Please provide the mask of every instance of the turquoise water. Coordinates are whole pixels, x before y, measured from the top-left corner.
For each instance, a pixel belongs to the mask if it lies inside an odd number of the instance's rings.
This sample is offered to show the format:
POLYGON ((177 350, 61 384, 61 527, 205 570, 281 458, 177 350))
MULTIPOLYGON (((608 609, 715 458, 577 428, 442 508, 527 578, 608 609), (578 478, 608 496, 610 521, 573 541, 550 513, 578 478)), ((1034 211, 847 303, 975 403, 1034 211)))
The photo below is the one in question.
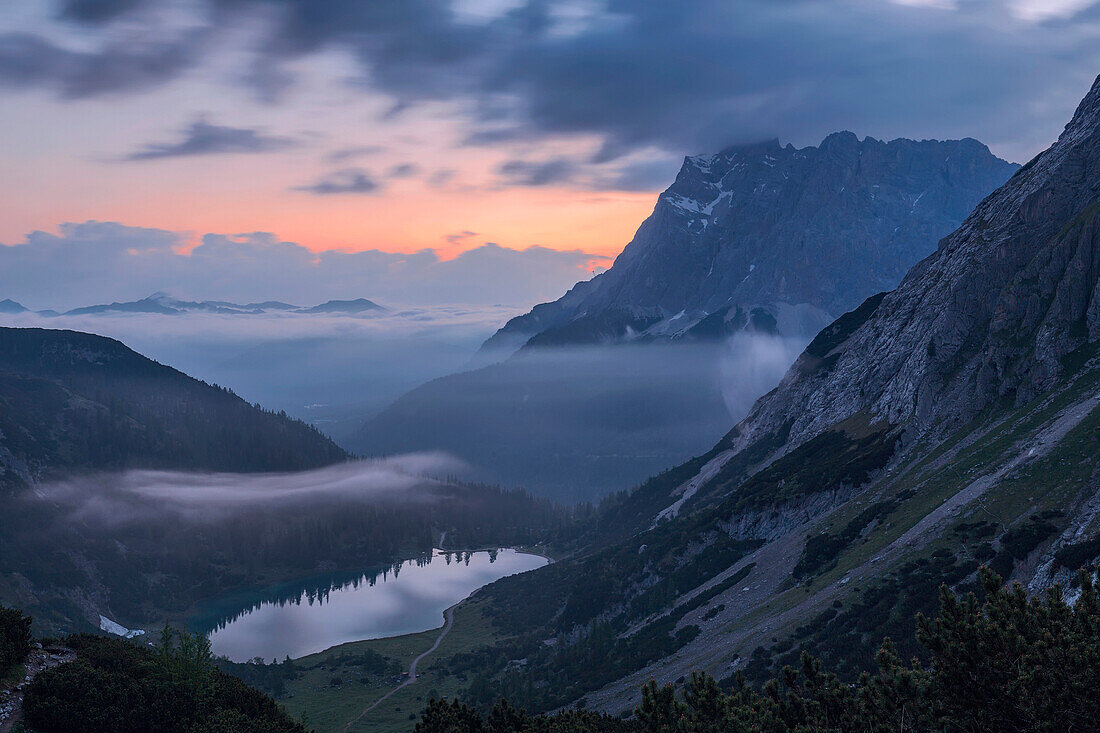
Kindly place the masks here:
POLYGON ((362 575, 319 589, 316 577, 297 586, 285 584, 272 594, 278 600, 265 600, 223 615, 223 619, 209 633, 213 653, 241 662, 260 657, 266 660, 296 658, 351 641, 394 636, 442 627, 444 610, 483 586, 503 577, 545 566, 546 558, 509 549, 466 553, 446 553, 436 550, 432 555, 399 563, 381 572, 362 575))

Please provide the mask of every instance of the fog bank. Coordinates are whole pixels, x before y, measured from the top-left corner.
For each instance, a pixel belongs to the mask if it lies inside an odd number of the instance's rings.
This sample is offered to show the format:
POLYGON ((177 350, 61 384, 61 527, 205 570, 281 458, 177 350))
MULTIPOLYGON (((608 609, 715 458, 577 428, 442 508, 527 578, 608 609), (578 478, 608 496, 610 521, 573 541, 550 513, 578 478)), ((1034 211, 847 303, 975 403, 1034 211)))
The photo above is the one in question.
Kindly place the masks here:
POLYGON ((363 423, 403 393, 427 381, 463 369, 480 344, 520 308, 500 305, 482 306, 390 307, 388 311, 361 315, 287 314, 237 315, 190 313, 178 315, 121 314, 45 317, 32 313, 0 315, 0 325, 78 330, 116 338, 142 354, 206 381, 229 387, 245 399, 311 422, 338 441, 359 429, 363 423))
POLYGON ((746 334, 729 342, 659 343, 565 348, 526 349, 503 363, 439 379, 412 390, 369 422, 349 445, 366 456, 429 450, 446 451, 468 462, 475 478, 565 501, 597 499, 613 491, 630 488, 649 477, 710 449, 748 410, 756 399, 774 387, 802 348, 803 340, 746 334))
POLYGON ((108 526, 173 518, 197 522, 218 520, 259 509, 284 510, 302 507, 315 508, 334 504, 349 505, 431 501, 431 488, 443 477, 462 473, 466 468, 461 461, 442 453, 420 453, 373 460, 355 461, 304 472, 256 474, 212 473, 141 470, 75 476, 42 484, 33 491, 36 499, 59 505, 78 521, 108 526))

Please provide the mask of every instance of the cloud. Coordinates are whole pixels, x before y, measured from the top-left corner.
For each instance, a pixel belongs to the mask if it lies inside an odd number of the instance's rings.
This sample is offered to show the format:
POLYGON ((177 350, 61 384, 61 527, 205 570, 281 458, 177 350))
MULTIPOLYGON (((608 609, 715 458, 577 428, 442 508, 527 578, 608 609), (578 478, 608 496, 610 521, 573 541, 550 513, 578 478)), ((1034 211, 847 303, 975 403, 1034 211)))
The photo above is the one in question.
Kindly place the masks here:
POLYGON ((421 171, 420 166, 414 163, 407 162, 395 165, 388 169, 386 176, 389 178, 394 178, 399 179, 412 177, 418 175, 421 171))
POLYGON ((624 162, 592 185, 592 189, 601 190, 632 191, 651 191, 665 188, 675 179, 676 173, 682 163, 681 159, 669 156, 647 156, 646 158, 624 162))
MULTIPOLYGON (((946 4, 937 0, 737 0, 517 0, 488 11, 444 9, 436 1, 283 0, 243 3, 238 0, 177 0, 184 13, 150 12, 170 3, 147 0, 70 0, 60 17, 81 24, 87 36, 76 50, 56 44, 37 28, 0 37, 0 81, 19 86, 45 85, 73 97, 149 89, 211 59, 229 59, 248 68, 236 78, 251 79, 264 99, 295 84, 294 62, 322 52, 338 51, 354 61, 354 71, 332 70, 355 90, 384 96, 397 111, 425 102, 448 102, 460 115, 458 136, 471 144, 500 144, 576 135, 602 142, 601 163, 650 149, 676 153, 713 151, 729 144, 774 137, 807 145, 840 128, 877 136, 978 137, 1005 155, 1027 158, 1050 142, 1100 68, 1100 4, 1092 0, 971 0, 946 4), (231 29, 249 28, 253 41, 243 47, 228 40, 231 29)), ((523 161, 532 172, 517 171, 517 180, 566 179, 563 163, 523 161)))
POLYGON ((63 4, 60 15, 64 18, 82 23, 97 24, 107 22, 141 5, 142 0, 67 0, 63 4))
POLYGON ((191 473, 141 470, 75 477, 41 485, 34 498, 56 503, 69 509, 75 519, 116 525, 162 517, 175 516, 194 521, 208 521, 255 508, 282 508, 306 505, 314 506, 319 502, 368 503, 430 501, 433 479, 462 472, 464 465, 456 459, 441 453, 423 453, 398 456, 391 459, 352 462, 315 470, 282 474, 191 473))
POLYGON ((808 343, 808 338, 775 336, 742 332, 736 334, 723 345, 720 363, 722 394, 730 414, 740 417, 747 413, 757 398, 776 385, 808 343))
POLYGON ((1033 152, 1048 143, 1100 67, 1100 31, 1095 0, 976 0, 956 3, 866 0, 603 0, 518 0, 489 12, 449 12, 432 0, 372 3, 355 0, 268 0, 262 3, 201 0, 186 5, 205 22, 171 25, 172 13, 151 13, 152 0, 72 0, 61 17, 82 22, 92 36, 91 50, 69 51, 31 33, 0 37, 0 77, 11 84, 47 84, 72 97, 143 88, 168 81, 205 58, 206 45, 225 28, 255 26, 257 7, 263 6, 266 21, 256 43, 231 50, 253 69, 278 69, 313 54, 338 48, 357 61, 352 86, 385 94, 396 110, 438 100, 454 103, 464 116, 467 141, 485 143, 575 134, 603 138, 604 161, 650 147, 679 153, 710 151, 731 143, 777 136, 803 144, 845 127, 865 134, 952 137, 971 136, 1033 152), (122 18, 142 30, 136 37, 113 33, 107 21, 122 18))
POLYGON ((513 185, 534 186, 542 186, 565 183, 571 181, 576 174, 576 164, 571 160, 565 157, 556 157, 544 161, 508 160, 499 165, 497 170, 507 182, 513 185))
POLYGON ((128 161, 140 161, 176 157, 204 155, 271 152, 296 147, 300 142, 291 138, 268 135, 256 129, 216 125, 201 119, 194 122, 182 131, 180 141, 165 143, 151 143, 125 157, 128 161))
POLYGON ((326 160, 331 163, 342 163, 354 159, 371 155, 375 155, 384 151, 384 147, 379 145, 364 145, 347 147, 334 150, 327 154, 326 160))
POLYGON ((530 187, 566 185, 578 189, 593 191, 652 191, 667 187, 674 179, 682 163, 682 157, 651 152, 622 159, 617 153, 611 161, 593 160, 585 160, 577 156, 558 156, 540 160, 512 159, 497 165, 497 186, 519 186, 530 187))
POLYGON ((155 28, 150 29, 140 42, 108 38, 95 50, 71 50, 58 45, 37 34, 14 32, 0 34, 0 85, 19 88, 44 86, 56 88, 64 98, 77 99, 116 93, 152 90, 174 79, 197 63, 207 48, 207 42, 213 34, 212 27, 199 27, 164 34, 155 28))
POLYGON ((258 302, 274 299, 309 305, 335 298, 367 297, 384 305, 503 304, 523 306, 557 298, 577 281, 589 277, 586 266, 595 256, 581 251, 560 251, 536 246, 521 251, 489 243, 444 260, 432 249, 413 253, 314 251, 264 232, 238 235, 206 234, 185 254, 193 241, 189 236, 164 230, 93 221, 60 226, 59 233, 31 232, 20 245, 0 245, 0 298, 12 298, 34 309, 64 309, 97 303, 140 299, 159 289, 183 298, 258 302))
POLYGON ((445 169, 438 169, 428 176, 427 181, 428 185, 435 188, 442 187, 454 180, 459 173, 456 169, 449 168, 445 169))
POLYGON ((462 243, 472 237, 477 236, 477 233, 469 230, 465 230, 460 232, 444 236, 444 238, 447 242, 453 245, 462 243))
POLYGON ((349 168, 332 173, 310 184, 298 187, 294 190, 304 191, 317 195, 350 194, 365 194, 378 193, 383 186, 373 178, 369 171, 361 168, 349 168))

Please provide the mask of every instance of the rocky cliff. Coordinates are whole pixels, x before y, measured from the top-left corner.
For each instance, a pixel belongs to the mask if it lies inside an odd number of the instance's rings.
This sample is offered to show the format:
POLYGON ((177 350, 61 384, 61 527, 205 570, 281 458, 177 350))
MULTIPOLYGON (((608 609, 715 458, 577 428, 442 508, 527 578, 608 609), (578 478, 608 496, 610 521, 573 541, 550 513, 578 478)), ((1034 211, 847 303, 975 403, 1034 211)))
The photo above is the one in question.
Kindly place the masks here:
POLYGON ((982 202, 960 228, 941 242, 936 252, 914 267, 896 290, 878 298, 823 332, 797 361, 778 391, 762 400, 739 427, 734 450, 783 425, 789 425, 789 444, 795 444, 860 412, 892 425, 906 425, 912 434, 941 423, 949 427, 964 423, 998 400, 1019 406, 1055 385, 1067 369, 1066 358, 1100 339, 1100 82, 1084 100, 1056 143, 1016 173, 1011 180, 982 202))

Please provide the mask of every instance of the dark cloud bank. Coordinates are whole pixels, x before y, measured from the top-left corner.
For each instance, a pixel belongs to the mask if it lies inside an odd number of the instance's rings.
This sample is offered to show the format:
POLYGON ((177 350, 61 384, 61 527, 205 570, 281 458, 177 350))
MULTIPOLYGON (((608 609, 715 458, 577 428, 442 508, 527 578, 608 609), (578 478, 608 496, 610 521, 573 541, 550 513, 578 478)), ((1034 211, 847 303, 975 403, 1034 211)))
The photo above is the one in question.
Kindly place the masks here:
POLYGON ((171 27, 149 10, 152 0, 74 0, 63 5, 59 18, 99 40, 92 50, 72 51, 30 31, 0 36, 0 78, 12 86, 46 85, 71 98, 145 89, 174 78, 217 49, 222 29, 263 21, 266 32, 251 54, 253 73, 241 74, 263 98, 275 100, 295 84, 285 63, 326 49, 346 50, 360 65, 359 84, 387 93, 400 111, 423 100, 454 100, 466 111, 469 143, 536 138, 547 134, 592 133, 605 141, 597 160, 606 161, 637 150, 710 151, 731 143, 776 136, 803 144, 845 127, 876 136, 980 137, 1011 157, 1046 145, 1100 66, 1100 12, 1095 2, 1073 14, 1032 22, 1012 18, 1007 1, 961 0, 955 9, 916 7, 877 0, 611 0, 586 3, 525 0, 501 13, 473 19, 431 0, 368 3, 357 0, 206 0, 198 5, 200 22, 171 27), (139 42, 115 29, 122 22, 148 25, 139 42))

